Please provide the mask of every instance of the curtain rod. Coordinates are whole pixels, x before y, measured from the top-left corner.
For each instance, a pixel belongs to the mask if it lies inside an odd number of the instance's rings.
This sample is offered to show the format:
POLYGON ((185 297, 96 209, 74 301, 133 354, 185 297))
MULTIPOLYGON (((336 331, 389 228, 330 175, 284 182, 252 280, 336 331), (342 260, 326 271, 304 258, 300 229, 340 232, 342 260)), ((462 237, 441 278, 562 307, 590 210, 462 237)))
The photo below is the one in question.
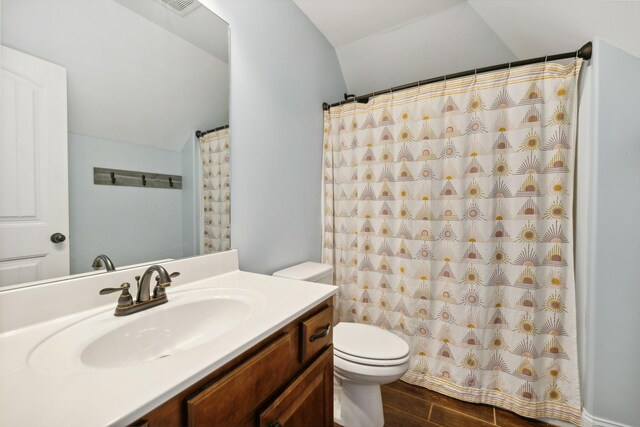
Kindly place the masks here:
POLYGON ((333 107, 342 105, 353 102, 358 102, 367 103, 373 96, 407 89, 426 84, 488 72, 514 67, 533 64, 548 61, 553 61, 578 57, 587 60, 591 59, 592 53, 592 42, 589 42, 576 51, 512 62, 470 70, 423 80, 398 86, 384 90, 358 96, 345 93, 344 96, 345 100, 331 104, 323 103, 323 110, 326 111, 333 107))
POLYGON ((229 128, 229 126, 228 124, 219 127, 204 131, 196 130, 195 133, 196 137, 199 138, 207 134, 218 131, 220 130, 229 128))

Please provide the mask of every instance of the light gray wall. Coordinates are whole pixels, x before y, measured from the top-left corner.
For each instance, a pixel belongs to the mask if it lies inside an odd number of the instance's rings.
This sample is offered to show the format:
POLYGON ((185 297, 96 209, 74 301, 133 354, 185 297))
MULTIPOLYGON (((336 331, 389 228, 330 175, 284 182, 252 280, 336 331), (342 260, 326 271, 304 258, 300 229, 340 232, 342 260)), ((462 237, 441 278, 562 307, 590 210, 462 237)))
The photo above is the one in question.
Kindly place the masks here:
MULTIPOLYGON (((185 138, 196 129, 209 129, 228 121, 228 64, 112 0, 1 0, 1 35, 3 45, 63 66, 67 69, 69 132, 154 147, 180 151, 185 138)), ((210 37, 216 37, 216 29, 210 29, 210 37)), ((135 0, 140 3, 152 3, 152 0, 135 0)))
POLYGON ((587 396, 591 377, 587 376, 588 333, 587 326, 590 314, 588 308, 590 281, 589 271, 590 265, 590 210, 592 178, 591 173, 591 160, 593 148, 593 69, 591 60, 584 63, 580 72, 579 87, 577 143, 576 148, 575 207, 574 205, 575 231, 575 283, 577 314, 577 330, 578 358, 581 390, 583 397, 587 396))
POLYGON ((230 119, 231 139, 230 148, 232 198, 231 203, 232 247, 239 249, 240 267, 244 270, 267 274, 286 266, 308 260, 320 261, 321 251, 321 176, 323 121, 322 102, 340 98, 346 89, 335 51, 326 39, 291 0, 201 0, 230 24, 231 43, 230 56, 231 88, 230 119))
POLYGON ((93 167, 103 167, 169 174, 181 174, 181 153, 75 134, 69 134, 69 177, 71 274, 90 271, 93 258, 102 253, 107 254, 117 267, 152 260, 182 257, 183 248, 182 209, 182 192, 177 190, 97 185, 93 185, 93 167))
MULTIPOLYGON (((516 60, 516 57, 471 6, 465 3, 441 12, 362 39, 337 48, 337 52, 349 92, 359 95, 433 77, 516 60)), ((341 98, 333 98, 335 102, 341 98)))
POLYGON ((191 135, 185 143, 181 153, 182 187, 182 209, 183 257, 193 256, 200 253, 201 234, 200 219, 201 198, 200 195, 201 185, 200 172, 201 174, 200 162, 199 143, 195 135, 191 135))
POLYGON ((640 283, 638 272, 638 261, 640 257, 640 222, 637 217, 640 210, 640 129, 637 117, 637 100, 640 93, 640 60, 600 40, 594 40, 593 70, 594 140, 591 159, 591 180, 592 184, 590 222, 589 291, 587 331, 587 392, 585 398, 585 407, 592 416, 626 425, 637 425, 640 417, 640 370, 637 366, 640 349, 640 311, 637 306, 640 299, 640 283))

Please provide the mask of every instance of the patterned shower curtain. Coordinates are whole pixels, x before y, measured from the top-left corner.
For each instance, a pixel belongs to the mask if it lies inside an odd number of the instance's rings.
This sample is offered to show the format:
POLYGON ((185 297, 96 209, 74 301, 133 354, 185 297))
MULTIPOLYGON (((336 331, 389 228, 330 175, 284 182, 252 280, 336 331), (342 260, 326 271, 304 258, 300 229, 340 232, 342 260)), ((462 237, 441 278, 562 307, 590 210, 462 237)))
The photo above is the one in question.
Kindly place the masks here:
POLYGON ((340 286, 338 310, 341 320, 373 324, 391 331, 408 341, 411 349, 411 367, 402 380, 463 400, 499 406, 528 417, 550 417, 579 424, 581 413, 578 377, 573 259, 573 190, 577 105, 577 80, 582 60, 568 64, 544 63, 451 80, 372 98, 366 105, 351 103, 326 111, 324 135, 324 262, 334 265, 336 283, 340 286))
POLYGON ((200 138, 200 149, 202 164, 202 182, 203 248, 205 254, 226 250, 230 249, 230 193, 229 170, 229 129, 223 129, 218 131, 209 133, 200 138))

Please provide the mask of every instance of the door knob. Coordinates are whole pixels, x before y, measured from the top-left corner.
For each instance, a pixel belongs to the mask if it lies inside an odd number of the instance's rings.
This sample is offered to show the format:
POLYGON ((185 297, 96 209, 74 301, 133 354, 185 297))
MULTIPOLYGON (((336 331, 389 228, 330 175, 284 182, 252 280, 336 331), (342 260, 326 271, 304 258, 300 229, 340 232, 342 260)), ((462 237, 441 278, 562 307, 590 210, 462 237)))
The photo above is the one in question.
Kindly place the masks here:
POLYGON ((65 241, 66 240, 66 236, 64 234, 60 233, 55 233, 50 236, 50 240, 54 243, 61 243, 65 241))

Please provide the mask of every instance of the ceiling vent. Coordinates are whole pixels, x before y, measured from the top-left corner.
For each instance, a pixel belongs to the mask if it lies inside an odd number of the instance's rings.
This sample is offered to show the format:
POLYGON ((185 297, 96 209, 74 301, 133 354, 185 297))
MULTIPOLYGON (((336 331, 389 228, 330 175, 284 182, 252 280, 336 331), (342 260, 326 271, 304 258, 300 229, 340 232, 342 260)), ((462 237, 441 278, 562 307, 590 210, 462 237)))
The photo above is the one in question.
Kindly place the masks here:
POLYGON ((195 0, 154 0, 158 3, 180 16, 184 16, 191 12, 200 6, 199 2, 195 0))

